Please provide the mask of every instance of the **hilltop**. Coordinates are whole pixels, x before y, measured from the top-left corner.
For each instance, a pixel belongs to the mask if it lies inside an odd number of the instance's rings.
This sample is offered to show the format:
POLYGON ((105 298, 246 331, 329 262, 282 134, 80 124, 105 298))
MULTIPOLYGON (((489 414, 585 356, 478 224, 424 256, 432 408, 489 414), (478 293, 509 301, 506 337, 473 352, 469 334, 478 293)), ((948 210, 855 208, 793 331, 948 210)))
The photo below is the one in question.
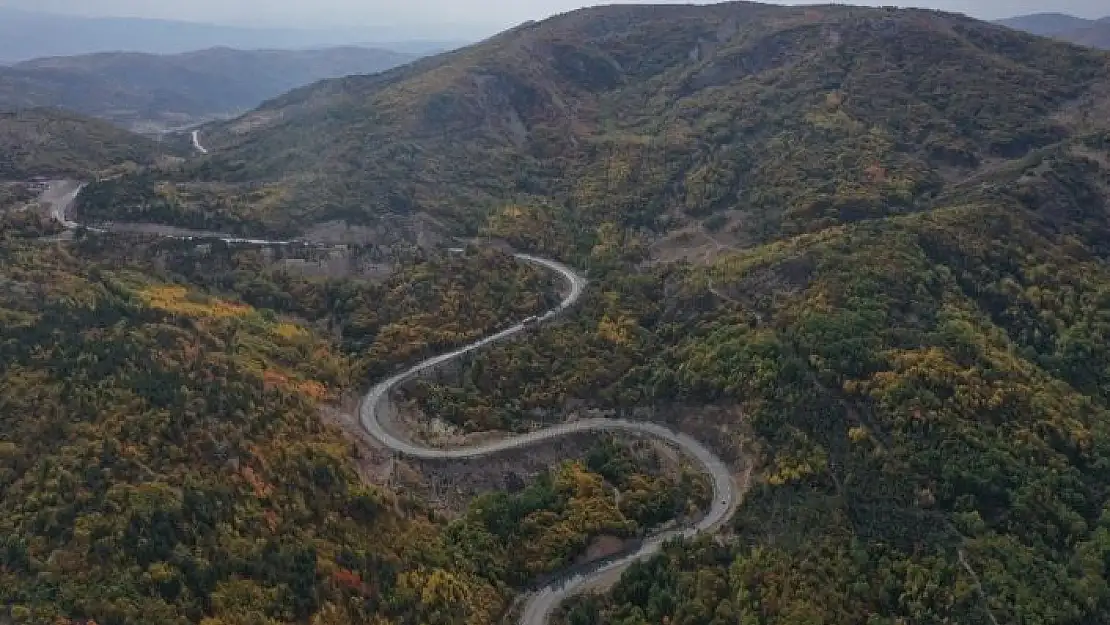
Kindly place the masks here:
POLYGON ((238 50, 218 48, 173 55, 130 53, 105 53, 68 57, 42 58, 0 68, 0 111, 46 106, 64 108, 138 130, 178 127, 241 113, 291 89, 324 79, 356 74, 371 74, 415 60, 418 55, 379 49, 345 47, 314 50, 238 50))
POLYGON ((1110 49, 1110 16, 1096 20, 1080 18, 1065 14, 1055 13, 1040 13, 999 20, 998 23, 1015 29, 1095 48, 1110 49))
MULTIPOLYGON (((295 90, 238 119, 202 129, 213 156, 196 164, 186 179, 233 184, 271 184, 282 189, 285 205, 268 204, 259 224, 306 230, 316 223, 336 220, 417 230, 429 222, 448 232, 475 232, 511 204, 540 212, 533 224, 591 229, 605 222, 660 235, 704 224, 714 230, 737 231, 748 243, 836 223, 924 209, 947 188, 982 171, 1065 139, 1075 132, 1076 102, 1097 96, 1107 80, 1107 57, 956 15, 927 11, 839 7, 803 8, 733 3, 709 6, 612 6, 578 11, 513 29, 483 43, 372 76, 336 79, 295 90)), ((534 235, 559 238, 566 233, 548 232, 534 235)))
POLYGON ((133 167, 154 165, 162 156, 173 155, 174 150, 141 136, 120 129, 105 122, 62 111, 47 109, 34 109, 11 113, 0 113, 0 180, 28 178, 34 176, 61 176, 92 177, 96 172, 129 164, 133 167))

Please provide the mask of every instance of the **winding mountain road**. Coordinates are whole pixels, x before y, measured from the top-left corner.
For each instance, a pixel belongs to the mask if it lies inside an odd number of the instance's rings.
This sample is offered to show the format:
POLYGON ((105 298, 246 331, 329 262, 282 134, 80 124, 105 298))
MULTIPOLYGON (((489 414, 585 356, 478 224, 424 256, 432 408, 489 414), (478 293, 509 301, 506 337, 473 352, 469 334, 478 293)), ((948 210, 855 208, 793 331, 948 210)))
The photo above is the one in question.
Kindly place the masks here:
POLYGON ((100 227, 83 224, 69 219, 69 213, 81 190, 87 185, 73 180, 59 180, 49 183, 38 199, 39 203, 48 207, 51 217, 62 224, 68 230, 83 228, 96 232, 138 232, 175 240, 218 240, 226 243, 267 246, 286 246, 297 245, 321 247, 325 245, 297 239, 279 240, 241 237, 224 233, 191 230, 155 224, 134 224, 116 223, 104 224, 100 227))
MULTIPOLYGON (((560 275, 568 283, 569 291, 559 305, 541 316, 515 325, 464 347, 426 360, 375 385, 364 396, 359 409, 360 423, 371 436, 396 453, 420 459, 476 460, 506 451, 535 445, 576 433, 604 431, 619 431, 648 435, 676 445, 699 464, 712 481, 713 495, 712 504, 704 517, 694 525, 654 535, 646 539, 636 551, 603 563, 587 573, 576 574, 548 585, 529 595, 522 609, 519 625, 545 625, 561 602, 570 596, 612 580, 632 563, 658 553, 667 540, 678 537, 690 537, 720 528, 728 519, 738 500, 738 492, 729 469, 719 457, 693 438, 658 424, 599 418, 575 421, 481 445, 451 449, 440 449, 421 446, 393 435, 383 424, 383 419, 393 407, 389 397, 392 390, 426 371, 464 355, 513 336, 536 324, 551 320, 578 302, 587 286, 586 279, 569 267, 559 262, 525 254, 514 254, 519 260, 543 267, 560 275)), ((51 215, 71 230, 81 225, 69 220, 67 214, 83 185, 73 181, 59 181, 50 185, 39 200, 50 206, 51 215)), ((208 236, 187 236, 168 234, 167 238, 188 239, 217 238, 226 242, 265 245, 287 245, 295 242, 244 238, 215 234, 208 236)), ((198 150, 204 151, 194 132, 193 139, 198 150)))
MULTIPOLYGON (((564 599, 615 575, 636 561, 657 553, 666 541, 679 536, 688 537, 717 529, 726 521, 737 501, 737 490, 730 471, 722 460, 695 439, 657 424, 603 418, 580 420, 478 446, 448 449, 424 447, 394 436, 383 424, 383 419, 392 406, 388 397, 394 388, 439 365, 524 331, 530 324, 520 323, 457 350, 428 359, 375 385, 365 396, 360 406, 360 422, 369 434, 394 452, 420 459, 449 459, 462 460, 479 459, 509 450, 536 445, 571 434, 594 431, 623 431, 649 435, 677 445, 701 466, 712 480, 713 502, 706 515, 693 526, 651 536, 636 551, 608 562, 588 573, 576 575, 551 584, 530 595, 523 607, 519 625, 545 625, 553 612, 564 599)), ((525 254, 514 254, 517 259, 541 266, 560 274, 570 287, 568 294, 557 307, 538 318, 537 322, 550 320, 577 302, 586 288, 586 280, 565 264, 525 254)))

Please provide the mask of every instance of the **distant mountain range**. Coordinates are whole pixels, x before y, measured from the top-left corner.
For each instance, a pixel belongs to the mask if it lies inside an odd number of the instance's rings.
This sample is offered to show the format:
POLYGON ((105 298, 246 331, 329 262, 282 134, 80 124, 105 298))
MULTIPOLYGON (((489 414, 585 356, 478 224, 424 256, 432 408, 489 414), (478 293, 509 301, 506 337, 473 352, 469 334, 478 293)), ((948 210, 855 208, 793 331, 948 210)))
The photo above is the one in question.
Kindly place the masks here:
POLYGON ((1042 36, 1050 37, 1086 46, 1106 49, 1110 49, 1110 16, 1099 19, 1086 19, 1059 13, 1039 13, 1000 20, 996 23, 1015 29, 1042 36))
POLYGON ((58 107, 97 117, 140 132, 185 126, 246 111, 289 90, 324 79, 356 74, 372 74, 415 60, 419 55, 380 49, 343 47, 315 50, 289 51, 270 50, 248 51, 219 48, 174 55, 131 53, 103 53, 79 56, 43 58, 0 68, 0 110, 17 110, 38 107, 58 107))
POLYGON ((127 18, 88 18, 24 11, 0 7, 0 64, 9 64, 41 57, 78 55, 99 52, 116 52, 120 51, 171 54, 223 46, 241 49, 301 49, 353 45, 384 48, 418 54, 425 54, 461 46, 463 41, 404 40, 391 29, 370 29, 316 30, 245 28, 177 21, 127 18))

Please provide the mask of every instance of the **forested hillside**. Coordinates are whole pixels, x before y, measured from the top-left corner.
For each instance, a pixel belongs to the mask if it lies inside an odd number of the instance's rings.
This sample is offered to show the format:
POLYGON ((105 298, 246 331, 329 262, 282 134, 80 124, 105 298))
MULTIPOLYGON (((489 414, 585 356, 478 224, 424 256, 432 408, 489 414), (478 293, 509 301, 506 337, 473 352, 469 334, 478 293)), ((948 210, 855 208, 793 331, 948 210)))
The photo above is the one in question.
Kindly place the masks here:
MULTIPOLYGON (((611 395, 646 403, 738 403, 755 431, 752 446, 762 457, 762 477, 735 521, 736 538, 725 550, 706 545, 679 551, 627 577, 609 599, 579 605, 570 623, 712 622, 712 615, 761 623, 854 622, 997 622, 1084 623, 1107 619, 1106 517, 1107 393, 1106 317, 1110 278, 1104 263, 1072 236, 1042 231, 1035 214, 1015 203, 975 204, 875 225, 853 227, 722 260, 699 278, 727 300, 717 322, 683 326, 689 335, 669 342, 653 364, 614 373, 611 395)), ((638 332, 649 339, 685 333, 648 323, 638 332)), ((558 344, 556 354, 583 350, 558 344)))
POLYGON ((172 155, 174 151, 143 137, 129 133, 104 122, 61 111, 48 109, 35 109, 12 113, 0 113, 0 180, 19 180, 34 176, 61 176, 92 177, 94 173, 111 168, 149 166, 155 165, 159 157, 172 155))
POLYGON ((0 238, 0 534, 0 614, 17 622, 180 623, 490 623, 500 616, 518 589, 582 556, 596 536, 632 537, 701 505, 706 487, 697 476, 671 477, 644 451, 604 438, 578 461, 562 464, 524 490, 484 498, 453 523, 441 519, 417 502, 366 482, 358 467, 361 451, 320 420, 320 409, 361 386, 361 382, 427 350, 443 349, 498 327, 503 317, 533 312, 545 302, 546 278, 498 253, 424 261, 412 257, 388 282, 313 278, 283 270, 258 249, 205 248, 184 242, 158 243, 89 235, 63 248, 28 239, 9 224, 0 238), (521 562, 507 554, 530 554, 521 562))
POLYGON ((242 118, 203 130, 211 155, 180 176, 183 180, 244 184, 271 183, 284 189, 282 203, 259 207, 279 222, 284 214, 296 226, 337 219, 403 228, 419 215, 431 215, 447 230, 477 230, 491 213, 516 205, 534 215, 530 237, 569 237, 607 223, 653 235, 706 224, 750 243, 824 226, 926 209, 948 187, 1073 134, 1075 114, 1105 109, 1075 106, 1107 85, 1107 56, 950 14, 841 7, 789 8, 743 3, 706 6, 613 6, 579 11, 518 28, 477 45, 371 77, 344 78, 297 90, 242 118), (563 232, 533 232, 548 223, 563 232))
MULTIPOLYGON (((520 27, 476 46, 379 75, 331 81, 288 94, 239 120, 203 130, 211 154, 94 183, 84 199, 87 215, 294 232, 331 219, 419 237, 416 225, 503 242, 564 260, 589 273, 587 295, 566 317, 474 354, 457 369, 409 388, 414 405, 464 431, 521 430, 591 412, 671 422, 752 473, 745 501, 721 536, 675 545, 626 573, 610 593, 572 600, 559 618, 572 625, 1021 624, 1090 625, 1110 618, 1110 55, 930 11, 731 4, 708 6, 614 6, 578 11, 520 27)), ((9 523, 0 584, 6 602, 109 623, 128 623, 127 603, 154 596, 169 621, 485 623, 500 619, 518 589, 577 560, 592 538, 633 536, 706 500, 703 481, 654 471, 657 458, 606 442, 514 493, 486 495, 446 528, 416 505, 361 485, 336 434, 318 424, 314 410, 335 395, 545 308, 557 299, 552 278, 488 250, 447 257, 407 247, 389 279, 305 278, 257 250, 195 252, 191 243, 123 245, 114 237, 87 236, 60 251, 27 242, 7 243, 0 412, 13 434, 0 523, 9 523), (81 584, 116 582, 104 601, 81 584)))

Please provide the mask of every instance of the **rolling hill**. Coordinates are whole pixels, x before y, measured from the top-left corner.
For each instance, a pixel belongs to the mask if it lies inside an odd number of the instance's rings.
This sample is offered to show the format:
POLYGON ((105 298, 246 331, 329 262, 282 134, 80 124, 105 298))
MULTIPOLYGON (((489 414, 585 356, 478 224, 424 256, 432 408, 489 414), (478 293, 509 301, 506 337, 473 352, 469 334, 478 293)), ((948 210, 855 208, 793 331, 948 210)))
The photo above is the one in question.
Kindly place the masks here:
POLYGON ((440 230, 473 232, 514 203, 544 214, 531 227, 592 229, 605 222, 662 235, 706 221, 751 243, 833 224, 925 209, 951 185, 1065 139, 1075 132, 1076 102, 1096 97, 1099 108, 1107 75, 1107 57, 958 16, 934 12, 835 8, 792 8, 732 3, 705 7, 615 6, 579 11, 514 29, 483 43, 376 75, 331 80, 293 91, 236 120, 206 127, 202 134, 213 155, 195 165, 192 179, 223 184, 269 184, 281 189, 284 202, 252 217, 259 228, 302 231, 326 221, 413 228, 414 222, 438 224, 440 230))
POLYGON ((1096 22, 1089 27, 1068 33, 1063 38, 1074 43, 1087 46, 1110 50, 1110 18, 1105 18, 1096 22))
POLYGON ((34 176, 54 176, 63 175, 88 178, 101 171, 130 163, 133 167, 154 165, 162 156, 174 155, 174 150, 144 137, 125 131, 105 122, 87 118, 69 112, 47 109, 35 109, 0 114, 0 180, 24 179, 34 176))
POLYGON ((1095 21, 1057 13, 1040 13, 1000 20, 998 23, 1008 27, 1038 35, 1050 37, 1086 46, 1110 50, 1110 16, 1095 21))
POLYGON ((409 62, 418 56, 386 50, 346 47, 300 51, 266 50, 245 51, 219 48, 168 56, 134 53, 110 53, 38 59, 0 68, 0 111, 47 106, 64 108, 140 130, 162 127, 176 127, 242 112, 291 89, 323 79, 354 74, 371 74, 409 62))

